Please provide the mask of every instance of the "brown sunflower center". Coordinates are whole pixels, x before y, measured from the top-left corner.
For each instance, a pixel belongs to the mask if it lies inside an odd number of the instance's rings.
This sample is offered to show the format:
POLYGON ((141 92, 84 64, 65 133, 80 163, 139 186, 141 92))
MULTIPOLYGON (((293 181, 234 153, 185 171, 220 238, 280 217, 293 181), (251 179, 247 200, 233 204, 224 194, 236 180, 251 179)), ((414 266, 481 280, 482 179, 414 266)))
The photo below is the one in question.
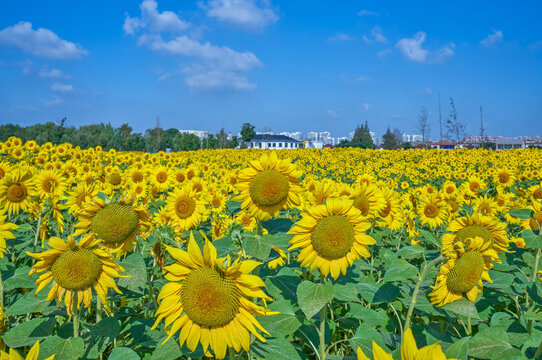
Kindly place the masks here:
POLYGON ((132 181, 135 182, 141 182, 143 179, 143 174, 138 171, 137 171, 132 174, 132 181))
POLYGON ((431 203, 427 203, 424 207, 424 215, 429 218, 434 218, 438 216, 439 214, 439 209, 435 204, 431 203))
POLYGON ((452 292, 459 293, 464 293, 469 291, 478 283, 482 276, 484 269, 484 265, 485 265, 483 257, 479 251, 467 251, 460 258, 456 260, 454 267, 450 271, 447 278, 447 286, 452 292))
POLYGON ((25 186, 21 184, 17 183, 10 185, 8 188, 6 197, 9 202, 22 202, 27 196, 27 190, 25 186))
POLYGON ((101 239, 107 244, 117 244, 122 242, 132 235, 139 223, 139 219, 137 213, 130 205, 115 203, 111 203, 96 212, 91 221, 91 231, 95 233, 101 239))
POLYGON ((5 171, 1 166, 0 168, 0 179, 4 177, 5 175, 5 171))
POLYGON ((385 204, 387 205, 380 211, 380 216, 385 218, 386 217, 390 214, 391 210, 391 203, 389 201, 385 204))
POLYGON ((500 183, 503 184, 508 183, 508 182, 510 179, 510 174, 509 174, 505 172, 502 172, 498 174, 498 178, 500 183))
POLYGON ((167 174, 164 172, 160 172, 156 175, 156 179, 159 183, 163 183, 167 181, 167 174))
POLYGON ((87 288, 95 282, 99 277, 102 271, 102 264, 99 258, 95 253, 88 249, 80 248, 76 248, 73 250, 68 250, 64 252, 56 259, 51 268, 53 278, 58 285, 68 290, 79 290, 87 288))
POLYGON ((232 321, 238 313, 239 307, 239 299, 240 295, 235 283, 231 278, 218 269, 207 267, 201 267, 190 272, 182 283, 181 296, 182 305, 189 319, 197 324, 209 327, 217 327, 225 325, 232 321))
POLYGON ((351 250, 354 240, 355 231, 352 224, 345 216, 339 215, 330 215, 319 220, 312 231, 311 236, 312 244, 317 254, 322 257, 331 260, 337 259, 343 257, 351 250))
POLYGON ((176 181, 180 183, 184 182, 185 180, 185 175, 182 173, 177 173, 175 177, 176 177, 176 181))
POLYGON ((449 194, 453 194, 455 191, 455 187, 451 186, 447 186, 445 189, 446 193, 449 194))
POLYGON ((289 187, 289 181, 285 175, 273 169, 267 169, 255 175, 250 184, 249 192, 252 199, 256 205, 265 206, 272 206, 277 205, 284 201, 288 195, 289 187))
POLYGON ((368 198, 364 195, 362 194, 354 199, 353 202, 353 206, 360 210, 363 216, 367 216, 369 212, 370 208, 370 202, 368 198))
POLYGON ((529 221, 530 228, 534 231, 538 231, 542 225, 542 211, 538 211, 533 214, 529 221))
POLYGON ((211 203, 213 207, 219 207, 221 204, 221 199, 218 197, 213 197, 212 201, 211 203))
POLYGON ((120 184, 122 179, 121 180, 121 176, 117 173, 114 173, 110 176, 109 181, 110 184, 115 186, 120 184))
POLYGON ((187 196, 182 196, 176 201, 175 206, 175 210, 178 217, 182 219, 185 219, 189 217, 194 213, 196 205, 194 200, 191 198, 187 196))
POLYGON ((45 192, 51 192, 54 187, 55 186, 57 182, 53 179, 50 178, 43 181, 43 188, 45 192))
POLYGON ((473 238, 477 236, 480 237, 485 241, 493 241, 494 239, 492 234, 490 230, 482 226, 478 225, 470 225, 460 230, 456 234, 456 241, 463 241, 469 238, 473 238))
POLYGON ((541 200, 542 198, 542 188, 540 188, 536 189, 533 193, 533 197, 538 200, 541 200))

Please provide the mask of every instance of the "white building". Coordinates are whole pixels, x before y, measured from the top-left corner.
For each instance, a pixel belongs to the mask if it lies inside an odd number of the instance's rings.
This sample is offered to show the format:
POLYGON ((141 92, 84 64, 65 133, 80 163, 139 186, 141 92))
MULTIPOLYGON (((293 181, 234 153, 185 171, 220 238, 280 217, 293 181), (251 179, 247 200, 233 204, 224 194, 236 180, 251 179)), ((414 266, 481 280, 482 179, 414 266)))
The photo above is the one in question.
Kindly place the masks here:
POLYGON ((303 139, 303 134, 300 132, 282 132, 278 135, 283 135, 299 141, 302 141, 303 139))
POLYGON ((256 134, 253 138, 248 144, 248 148, 267 149, 294 149, 299 148, 299 141, 292 138, 284 135, 266 134, 256 134))
POLYGON ((405 142, 409 142, 413 143, 418 142, 422 142, 423 140, 423 136, 419 134, 411 134, 403 133, 402 136, 402 141, 405 142))
POLYGON ((191 134, 196 136, 201 139, 207 138, 209 134, 209 132, 208 131, 196 130, 180 130, 178 131, 182 134, 191 134))

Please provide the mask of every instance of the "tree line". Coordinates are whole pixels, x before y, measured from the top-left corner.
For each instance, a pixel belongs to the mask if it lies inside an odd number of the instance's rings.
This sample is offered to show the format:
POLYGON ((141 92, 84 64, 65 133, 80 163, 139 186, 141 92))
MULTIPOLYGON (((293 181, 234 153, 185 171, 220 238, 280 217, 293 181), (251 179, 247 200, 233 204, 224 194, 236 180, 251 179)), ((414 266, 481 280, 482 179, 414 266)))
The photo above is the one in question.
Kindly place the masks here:
POLYGON ((23 126, 11 124, 0 125, 0 142, 5 142, 10 136, 15 136, 25 141, 35 140, 39 145, 49 142, 55 144, 70 143, 84 149, 99 146, 106 150, 113 149, 124 151, 145 151, 152 152, 169 150, 174 151, 182 151, 204 149, 216 149, 245 147, 255 134, 254 127, 248 123, 243 124, 241 131, 241 138, 228 135, 223 127, 217 134, 210 134, 206 137, 200 138, 194 134, 182 133, 177 129, 173 128, 165 129, 161 128, 158 120, 155 128, 147 129, 144 133, 134 132, 132 127, 126 123, 116 128, 109 124, 104 123, 80 126, 81 127, 66 126, 66 117, 58 123, 50 122, 28 126, 23 126))

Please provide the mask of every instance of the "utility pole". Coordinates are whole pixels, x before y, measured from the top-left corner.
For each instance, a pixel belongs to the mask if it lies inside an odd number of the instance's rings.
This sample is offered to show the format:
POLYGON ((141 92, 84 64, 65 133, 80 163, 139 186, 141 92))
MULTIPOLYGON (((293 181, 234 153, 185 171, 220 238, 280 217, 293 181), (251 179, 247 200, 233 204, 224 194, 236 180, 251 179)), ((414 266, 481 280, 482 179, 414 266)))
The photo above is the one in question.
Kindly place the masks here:
POLYGON ((156 130, 155 128, 156 136, 156 140, 157 142, 155 151, 159 151, 161 143, 161 133, 159 117, 157 117, 156 120, 156 130))
POLYGON ((439 144, 441 148, 442 146, 442 123, 441 110, 440 93, 438 93, 438 97, 439 113, 439 123, 440 133, 440 137, 439 144))
POLYGON ((483 149, 484 145, 484 129, 483 120, 482 111, 482 107, 480 104, 480 111, 481 129, 481 146, 483 149))

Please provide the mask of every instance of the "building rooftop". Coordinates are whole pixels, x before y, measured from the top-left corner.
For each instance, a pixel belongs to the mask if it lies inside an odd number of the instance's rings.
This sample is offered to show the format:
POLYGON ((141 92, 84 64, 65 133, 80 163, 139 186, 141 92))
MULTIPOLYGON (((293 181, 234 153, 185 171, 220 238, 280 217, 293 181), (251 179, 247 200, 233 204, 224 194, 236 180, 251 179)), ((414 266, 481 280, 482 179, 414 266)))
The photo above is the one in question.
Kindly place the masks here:
POLYGON ((258 141, 278 141, 293 142, 297 143, 299 141, 292 138, 284 135, 268 134, 257 134, 252 138, 251 142, 258 141))

